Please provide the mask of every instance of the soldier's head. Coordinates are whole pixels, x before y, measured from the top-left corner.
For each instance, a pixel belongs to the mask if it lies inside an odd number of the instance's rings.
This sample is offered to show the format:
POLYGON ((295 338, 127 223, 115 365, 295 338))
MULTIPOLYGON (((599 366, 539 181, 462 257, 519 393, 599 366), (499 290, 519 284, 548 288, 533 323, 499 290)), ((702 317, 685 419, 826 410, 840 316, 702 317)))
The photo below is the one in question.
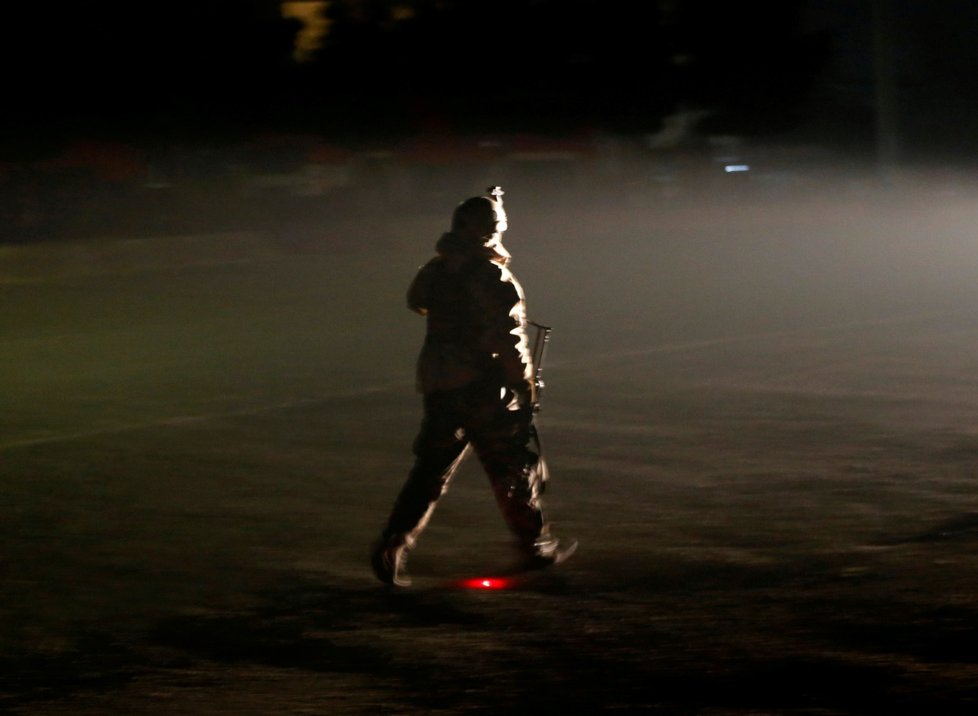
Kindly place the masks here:
POLYGON ((458 205, 454 211, 452 218, 451 232, 467 238, 487 240, 506 231, 507 227, 507 218, 501 201, 487 196, 477 196, 465 200, 458 205))

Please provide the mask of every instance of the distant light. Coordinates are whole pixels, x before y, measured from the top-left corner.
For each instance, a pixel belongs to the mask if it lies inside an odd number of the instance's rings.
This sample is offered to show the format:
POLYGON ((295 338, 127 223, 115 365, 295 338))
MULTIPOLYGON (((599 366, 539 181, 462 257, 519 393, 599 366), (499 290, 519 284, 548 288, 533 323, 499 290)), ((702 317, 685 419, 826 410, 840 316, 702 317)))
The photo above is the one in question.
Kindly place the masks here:
POLYGON ((297 35, 293 52, 294 61, 301 63, 310 60, 320 48, 324 39, 328 33, 332 22, 324 15, 328 4, 327 0, 284 0, 281 4, 281 11, 282 17, 300 20, 302 27, 297 35))
POLYGON ((490 590, 498 590, 505 589, 510 586, 510 580, 496 577, 480 577, 463 580, 459 585, 463 588, 469 589, 490 590))
POLYGON ((750 171, 750 166, 745 164, 731 164, 725 166, 724 169, 726 173, 743 172, 750 171))

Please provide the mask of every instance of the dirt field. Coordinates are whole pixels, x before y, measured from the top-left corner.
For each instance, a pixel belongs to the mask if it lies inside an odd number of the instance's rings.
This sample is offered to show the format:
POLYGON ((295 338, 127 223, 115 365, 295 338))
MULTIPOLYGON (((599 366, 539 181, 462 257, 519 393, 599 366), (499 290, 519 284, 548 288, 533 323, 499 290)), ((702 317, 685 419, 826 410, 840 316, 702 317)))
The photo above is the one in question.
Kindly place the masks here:
POLYGON ((973 714, 978 704, 978 364, 978 211, 972 195, 917 187, 911 192, 671 204, 655 200, 533 208, 510 199, 510 245, 535 319, 554 325, 541 427, 554 478, 546 497, 556 532, 580 539, 580 550, 566 565, 494 591, 460 588, 460 578, 499 574, 510 561, 508 538, 477 466, 465 465, 408 563, 416 586, 395 593, 373 582, 365 555, 407 470, 420 408, 411 377, 423 325, 403 308, 403 290, 446 222, 437 206, 429 219, 297 247, 276 257, 107 273, 71 272, 45 280, 0 285, 0 709, 13 714, 453 714, 457 713, 868 714, 973 714))

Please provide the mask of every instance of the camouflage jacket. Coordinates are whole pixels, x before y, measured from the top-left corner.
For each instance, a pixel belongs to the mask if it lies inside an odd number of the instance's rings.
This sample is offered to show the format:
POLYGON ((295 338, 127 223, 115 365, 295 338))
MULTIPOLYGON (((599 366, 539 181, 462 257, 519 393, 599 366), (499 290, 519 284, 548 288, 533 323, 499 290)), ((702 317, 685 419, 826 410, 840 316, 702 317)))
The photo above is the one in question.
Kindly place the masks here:
POLYGON ((425 340, 417 363, 417 383, 419 392, 428 393, 458 388, 478 380, 491 379, 525 394, 532 391, 533 366, 527 339, 525 298, 522 288, 509 269, 510 255, 497 238, 486 243, 469 243, 453 233, 445 233, 436 244, 437 256, 420 268, 408 291, 407 300, 409 309, 427 317, 425 340))

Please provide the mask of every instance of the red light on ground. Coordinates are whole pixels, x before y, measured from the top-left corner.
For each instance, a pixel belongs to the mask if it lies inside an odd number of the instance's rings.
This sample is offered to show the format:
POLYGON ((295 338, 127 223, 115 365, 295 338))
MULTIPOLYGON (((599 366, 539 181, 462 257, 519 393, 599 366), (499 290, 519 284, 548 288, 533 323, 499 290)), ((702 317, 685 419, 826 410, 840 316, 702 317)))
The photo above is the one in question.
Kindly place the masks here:
POLYGON ((493 577, 480 577, 463 580, 460 584, 463 588, 485 590, 497 590, 507 588, 510 584, 509 580, 493 577))

